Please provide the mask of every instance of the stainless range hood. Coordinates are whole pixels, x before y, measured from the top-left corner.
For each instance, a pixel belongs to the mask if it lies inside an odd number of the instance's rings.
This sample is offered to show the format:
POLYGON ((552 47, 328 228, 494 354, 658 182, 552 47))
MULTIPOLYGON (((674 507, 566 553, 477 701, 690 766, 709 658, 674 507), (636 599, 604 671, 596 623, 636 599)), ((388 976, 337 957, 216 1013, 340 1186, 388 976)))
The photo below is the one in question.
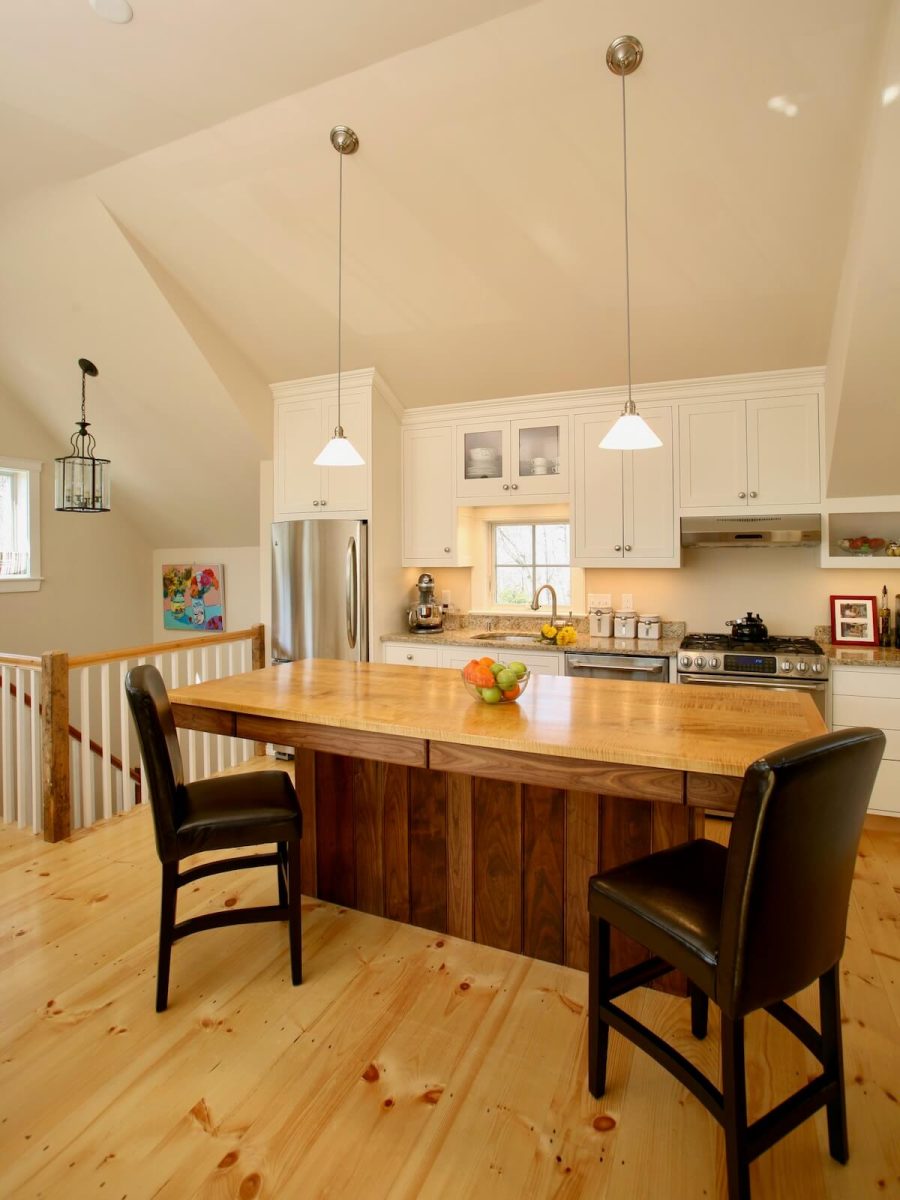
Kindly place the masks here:
POLYGON ((686 517, 681 518, 681 545, 686 548, 726 548, 795 547, 818 546, 821 542, 821 518, 818 513, 808 514, 768 516, 686 517))

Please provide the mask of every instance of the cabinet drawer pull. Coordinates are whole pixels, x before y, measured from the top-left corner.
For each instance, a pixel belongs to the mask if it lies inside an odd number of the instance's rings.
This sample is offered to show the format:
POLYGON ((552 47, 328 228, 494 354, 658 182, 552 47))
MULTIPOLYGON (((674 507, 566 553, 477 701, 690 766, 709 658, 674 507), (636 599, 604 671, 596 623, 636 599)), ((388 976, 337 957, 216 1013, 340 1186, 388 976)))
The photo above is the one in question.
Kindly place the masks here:
POLYGON ((746 498, 746 492, 742 491, 739 491, 738 496, 740 499, 746 498))
POLYGON ((451 547, 449 546, 445 546, 444 548, 444 552, 446 553, 450 553, 451 551, 451 547))
POLYGON ((614 546, 614 550, 617 552, 621 552, 622 548, 623 547, 619 544, 614 546))
POLYGON ((626 544, 623 549, 627 552, 630 552, 632 548, 631 545, 626 544))
POLYGON ((312 505, 318 507, 320 502, 318 500, 314 500, 312 505))
POLYGON ((413 654, 411 653, 407 653, 406 658, 409 662, 413 660, 413 654))
POLYGON ((326 500, 322 500, 321 502, 321 506, 323 507, 327 505, 327 501, 326 500))
POLYGON ((756 498, 758 494, 756 491, 750 491, 749 494, 750 498, 756 498))
POLYGON ((509 485, 510 484, 504 484, 503 486, 503 490, 510 490, 509 485))
POLYGON ((518 490, 518 485, 516 484, 512 484, 511 487, 512 490, 518 490))

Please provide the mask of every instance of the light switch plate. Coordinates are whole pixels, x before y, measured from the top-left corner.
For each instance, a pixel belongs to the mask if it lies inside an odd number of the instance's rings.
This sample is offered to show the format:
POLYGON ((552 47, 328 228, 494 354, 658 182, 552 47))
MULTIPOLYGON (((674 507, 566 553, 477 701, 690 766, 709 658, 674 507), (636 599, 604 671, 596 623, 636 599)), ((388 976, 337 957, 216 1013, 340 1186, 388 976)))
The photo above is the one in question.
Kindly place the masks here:
POLYGON ((622 609, 625 611, 632 611, 634 606, 633 603, 633 594, 627 593, 622 593, 622 609))
POLYGON ((602 593, 597 595, 598 607, 605 608, 612 608, 612 597, 610 593, 602 593))

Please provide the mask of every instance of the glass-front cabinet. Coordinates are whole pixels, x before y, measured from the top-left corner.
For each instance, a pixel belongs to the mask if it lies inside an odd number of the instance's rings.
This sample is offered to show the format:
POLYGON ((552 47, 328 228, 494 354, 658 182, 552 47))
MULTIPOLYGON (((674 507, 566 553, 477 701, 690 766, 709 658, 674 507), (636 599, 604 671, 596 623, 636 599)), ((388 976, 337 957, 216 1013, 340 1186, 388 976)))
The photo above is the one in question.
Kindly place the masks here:
POLYGON ((457 426, 457 497, 498 501, 511 501, 526 497, 564 495, 569 491, 568 462, 568 416, 547 421, 539 419, 475 423, 457 426))

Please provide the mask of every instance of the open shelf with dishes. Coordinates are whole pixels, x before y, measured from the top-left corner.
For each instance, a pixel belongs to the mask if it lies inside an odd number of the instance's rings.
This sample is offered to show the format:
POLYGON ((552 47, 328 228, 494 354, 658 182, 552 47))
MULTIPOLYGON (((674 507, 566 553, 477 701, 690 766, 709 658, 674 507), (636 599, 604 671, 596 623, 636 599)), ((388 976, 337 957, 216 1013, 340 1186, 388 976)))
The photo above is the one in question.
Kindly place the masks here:
POLYGON ((848 568, 900 568, 900 497, 879 497, 834 502, 835 508, 829 507, 823 513, 822 548, 822 566, 848 568))

